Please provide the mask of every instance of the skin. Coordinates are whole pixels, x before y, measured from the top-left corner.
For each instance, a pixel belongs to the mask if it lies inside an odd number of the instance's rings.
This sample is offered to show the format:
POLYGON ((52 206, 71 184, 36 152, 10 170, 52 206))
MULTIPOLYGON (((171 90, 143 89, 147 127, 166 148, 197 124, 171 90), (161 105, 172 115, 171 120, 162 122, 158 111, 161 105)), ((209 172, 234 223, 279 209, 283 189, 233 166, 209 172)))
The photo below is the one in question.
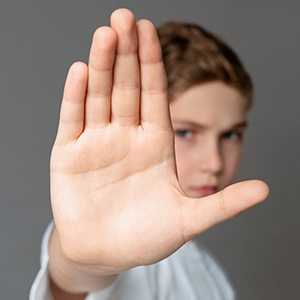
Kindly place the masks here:
POLYGON ((247 124, 246 117, 247 112, 245 107, 246 101, 241 93, 236 89, 220 81, 212 81, 214 82, 203 83, 190 88, 175 98, 170 105, 171 117, 175 134, 175 148, 177 168, 180 185, 189 197, 201 197, 206 196, 221 190, 232 183, 236 176, 240 162, 242 152, 243 138, 247 124))
POLYGON ((50 239, 49 252, 49 269, 51 280, 51 289, 54 299, 84 299, 86 293, 104 288, 112 282, 119 273, 139 265, 147 265, 157 263, 177 250, 190 239, 217 224, 239 214, 246 209, 264 200, 268 194, 268 188, 265 183, 255 180, 233 185, 218 193, 199 199, 188 198, 178 182, 176 170, 173 133, 170 117, 167 93, 167 81, 161 54, 161 49, 154 25, 145 19, 135 23, 134 15, 126 9, 120 9, 111 14, 111 27, 101 27, 95 32, 90 52, 89 67, 82 63, 75 63, 70 69, 66 81, 57 136, 51 155, 51 201, 55 225, 50 239))

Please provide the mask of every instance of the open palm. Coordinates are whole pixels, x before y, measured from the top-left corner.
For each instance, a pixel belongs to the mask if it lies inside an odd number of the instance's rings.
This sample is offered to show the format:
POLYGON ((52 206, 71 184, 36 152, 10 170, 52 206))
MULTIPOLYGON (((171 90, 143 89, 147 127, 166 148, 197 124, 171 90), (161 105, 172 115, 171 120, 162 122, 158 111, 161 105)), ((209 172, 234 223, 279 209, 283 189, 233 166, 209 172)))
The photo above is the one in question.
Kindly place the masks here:
POLYGON ((82 63, 75 63, 70 69, 66 83, 58 133, 51 157, 51 196, 55 223, 63 252, 71 260, 82 264, 95 266, 105 273, 118 273, 138 265, 153 264, 163 259, 181 247, 185 242, 216 224, 234 216, 267 197, 268 190, 265 184, 259 181, 250 181, 232 186, 219 193, 203 199, 190 199, 182 191, 178 182, 174 154, 173 133, 169 115, 166 77, 162 60, 160 45, 153 24, 145 20, 136 23, 133 14, 127 10, 122 9, 114 12, 111 18, 111 27, 101 27, 95 33, 90 54, 89 67, 82 63))

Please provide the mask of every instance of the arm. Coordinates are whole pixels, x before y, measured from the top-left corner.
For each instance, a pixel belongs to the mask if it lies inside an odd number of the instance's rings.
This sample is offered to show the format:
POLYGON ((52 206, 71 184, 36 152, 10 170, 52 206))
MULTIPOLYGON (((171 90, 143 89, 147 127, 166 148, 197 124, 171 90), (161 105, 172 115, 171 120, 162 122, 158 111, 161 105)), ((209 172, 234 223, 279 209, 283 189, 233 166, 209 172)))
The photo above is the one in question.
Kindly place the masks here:
POLYGON ((71 67, 66 81, 58 132, 51 156, 51 197, 55 226, 50 242, 50 263, 51 289, 56 300, 65 293, 71 299, 83 299, 88 292, 102 289, 112 283, 118 274, 136 266, 154 264, 167 257, 180 248, 184 243, 213 226, 236 215, 265 199, 268 193, 267 185, 259 181, 250 181, 234 185, 217 194, 202 199, 189 199, 183 192, 178 182, 174 155, 173 134, 169 113, 169 107, 167 95, 167 82, 161 55, 161 50, 155 28, 151 22, 143 20, 136 23, 133 14, 127 10, 122 9, 113 13, 111 19, 111 27, 101 27, 95 33, 90 53, 89 66, 78 62, 71 67))
POLYGON ((62 253, 56 229, 54 226, 49 242, 49 255, 51 258, 49 262, 50 280, 50 289, 53 299, 58 300, 78 300, 85 299, 87 295, 86 291, 83 293, 81 289, 91 291, 103 289, 112 283, 116 277, 115 275, 107 276, 93 276, 90 271, 87 273, 75 263, 71 261, 62 253))

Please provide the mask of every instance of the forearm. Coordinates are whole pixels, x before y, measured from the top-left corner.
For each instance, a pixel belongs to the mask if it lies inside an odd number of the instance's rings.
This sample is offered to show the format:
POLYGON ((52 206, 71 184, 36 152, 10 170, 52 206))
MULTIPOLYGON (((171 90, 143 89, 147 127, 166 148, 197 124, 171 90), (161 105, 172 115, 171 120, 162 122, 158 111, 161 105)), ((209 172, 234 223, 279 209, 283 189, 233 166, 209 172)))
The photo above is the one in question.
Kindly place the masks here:
POLYGON ((62 299, 67 300, 78 300, 85 299, 86 295, 90 292, 102 290, 114 282, 117 276, 117 275, 102 276, 88 271, 79 265, 69 260, 63 253, 61 249, 57 232, 54 226, 49 243, 49 257, 50 289, 54 300, 58 300, 62 299))
POLYGON ((62 289, 57 285, 53 282, 52 278, 50 278, 50 289, 52 297, 55 300, 83 300, 85 299, 87 295, 86 293, 82 294, 76 294, 67 292, 62 289))

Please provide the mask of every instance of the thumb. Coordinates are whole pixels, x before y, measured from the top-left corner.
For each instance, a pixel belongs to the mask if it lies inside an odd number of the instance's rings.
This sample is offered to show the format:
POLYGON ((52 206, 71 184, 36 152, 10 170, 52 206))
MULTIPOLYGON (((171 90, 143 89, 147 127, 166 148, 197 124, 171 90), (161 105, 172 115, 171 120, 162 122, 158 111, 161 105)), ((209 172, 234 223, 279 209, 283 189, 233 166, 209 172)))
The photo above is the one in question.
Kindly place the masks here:
POLYGON ((195 236, 200 234, 212 227, 224 221, 235 217, 247 209, 261 202, 267 198, 269 194, 269 188, 267 184, 259 180, 251 180, 234 184, 217 193, 207 197, 196 199, 187 198, 182 212, 181 210, 185 239, 189 240, 195 236))

